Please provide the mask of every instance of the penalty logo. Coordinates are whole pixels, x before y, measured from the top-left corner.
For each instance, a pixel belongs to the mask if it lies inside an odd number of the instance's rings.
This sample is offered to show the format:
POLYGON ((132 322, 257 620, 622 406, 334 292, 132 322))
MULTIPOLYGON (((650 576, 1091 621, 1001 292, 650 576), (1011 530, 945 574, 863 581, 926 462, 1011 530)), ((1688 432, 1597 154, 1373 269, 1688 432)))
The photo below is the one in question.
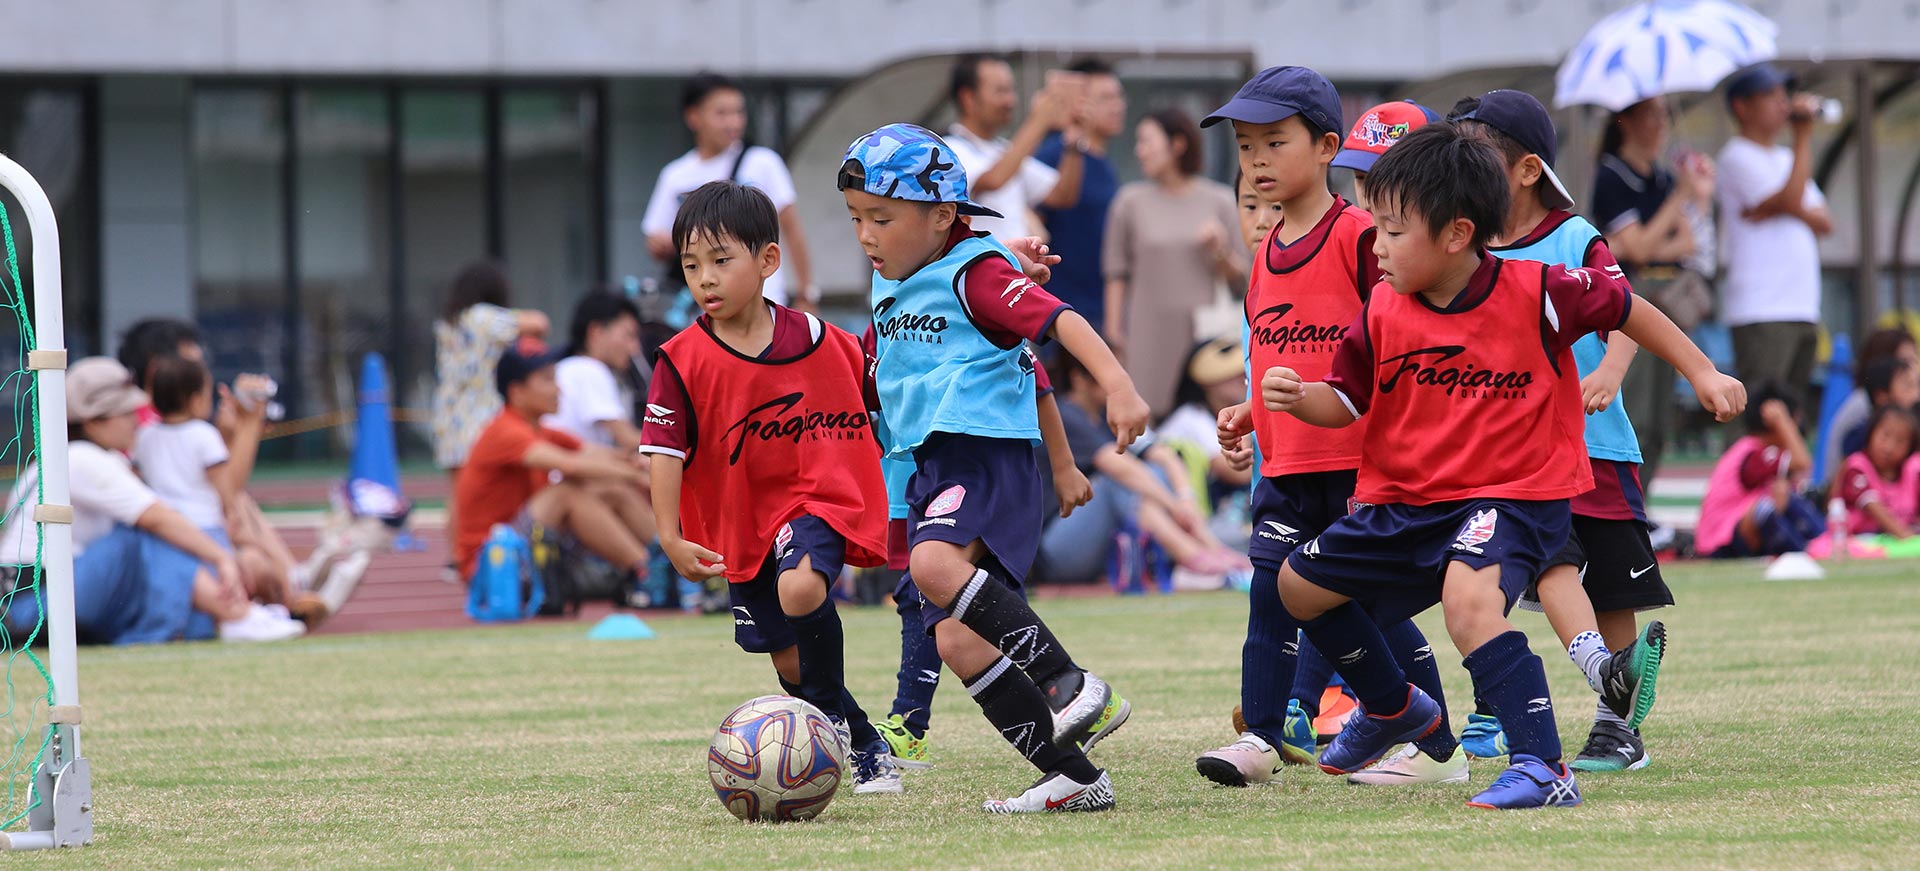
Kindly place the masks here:
POLYGON ((953 485, 938 495, 929 504, 924 514, 929 518, 940 517, 952 514, 962 506, 966 493, 964 486, 960 485, 953 485))
POLYGON ((1297 535, 1300 530, 1275 521, 1263 521, 1261 526, 1266 527, 1259 530, 1259 535, 1264 538, 1290 543, 1297 543, 1297 535))
POLYGON ((1497 509, 1487 508, 1475 513, 1453 543, 1453 549, 1478 554, 1485 554, 1480 546, 1491 540, 1495 534, 1497 523, 1497 509))

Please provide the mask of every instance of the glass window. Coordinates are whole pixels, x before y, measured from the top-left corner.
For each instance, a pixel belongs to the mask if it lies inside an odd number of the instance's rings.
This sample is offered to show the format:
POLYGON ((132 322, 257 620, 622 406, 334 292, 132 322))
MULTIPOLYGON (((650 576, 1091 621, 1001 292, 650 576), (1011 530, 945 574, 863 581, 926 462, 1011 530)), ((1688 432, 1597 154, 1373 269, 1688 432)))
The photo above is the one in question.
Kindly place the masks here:
POLYGON ((515 304, 544 310, 562 333, 574 302, 601 274, 599 232, 602 211, 599 207, 597 119, 594 95, 582 89, 514 89, 502 94, 502 126, 504 258, 511 277, 515 304))
MULTIPOLYGON (((392 362, 399 406, 424 407, 431 394, 435 374, 432 323, 438 318, 452 278, 468 262, 486 256, 486 116, 483 94, 477 89, 408 90, 401 96, 401 178, 404 315, 399 352, 392 362)), ((424 422, 402 428, 402 450, 424 450, 427 428, 424 422)))
POLYGON ((291 377, 293 346, 288 334, 284 209, 282 176, 286 154, 285 110, 277 90, 220 88, 198 90, 193 97, 193 218, 196 273, 196 315, 217 379, 225 382, 238 372, 264 372, 290 390, 297 380, 291 377))
MULTIPOLYGON (((74 359, 100 352, 98 297, 96 286, 96 260, 92 243, 97 219, 92 144, 85 131, 86 98, 79 86, 15 86, 0 90, 0 151, 25 168, 43 188, 54 210, 60 238, 63 309, 66 342, 74 359)), ((23 286, 19 290, 21 300, 32 301, 32 237, 23 208, 10 193, 0 193, 0 202, 7 210, 23 286)), ((6 335, 13 336, 13 318, 0 318, 6 335)), ((3 362, 9 371, 15 363, 3 362)))

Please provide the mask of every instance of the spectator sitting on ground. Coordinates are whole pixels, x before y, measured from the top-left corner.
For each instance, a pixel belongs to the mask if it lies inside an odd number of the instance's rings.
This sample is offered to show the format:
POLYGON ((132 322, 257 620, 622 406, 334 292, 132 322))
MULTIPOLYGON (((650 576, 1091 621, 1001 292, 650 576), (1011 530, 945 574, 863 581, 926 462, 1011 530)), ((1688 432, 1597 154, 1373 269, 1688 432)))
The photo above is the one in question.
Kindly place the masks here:
MULTIPOLYGON (((226 641, 276 641, 303 635, 305 625, 266 607, 248 602, 235 557, 163 500, 135 475, 125 454, 134 447, 138 425, 136 412, 149 403, 124 367, 109 357, 77 360, 66 373, 75 628, 82 643, 135 644, 216 637, 226 641)), ((31 508, 39 485, 38 466, 29 466, 10 494, 5 527, 0 530, 0 574, 15 592, 9 597, 5 625, 15 638, 25 638, 39 622, 39 596, 18 589, 35 579, 36 542, 31 508)))
POLYGON ((1865 387, 1868 369, 1881 360, 1899 358, 1920 368, 1920 349, 1916 349, 1915 338, 1905 328, 1890 327, 1872 331, 1861 344, 1854 365, 1854 388, 1834 413, 1827 425, 1828 436, 1824 446, 1822 468, 1827 478, 1822 484, 1837 480, 1842 460, 1849 452, 1842 450, 1841 442, 1849 432, 1867 421, 1876 407, 1865 387))
POLYGON ((1245 400, 1247 393, 1243 346, 1230 338, 1219 338, 1196 344, 1188 356, 1174 395, 1175 409, 1156 426, 1157 442, 1168 447, 1190 463, 1190 474, 1202 488, 1206 507, 1211 508, 1222 497, 1244 498, 1252 479, 1251 466, 1221 450, 1217 434, 1217 421, 1220 410, 1245 400))
MULTIPOLYGON (((1866 369, 1862 384, 1873 410, 1891 406, 1912 411, 1920 400, 1920 368, 1906 360, 1895 357, 1877 361, 1866 369)), ((1863 421, 1845 431, 1836 431, 1829 437, 1838 439, 1842 456, 1851 455, 1864 449, 1868 438, 1870 421, 1863 421)))
POLYGON ((1836 495, 1843 500, 1849 511, 1849 531, 1854 534, 1879 533, 1903 540, 1913 536, 1915 523, 1920 520, 1920 458, 1915 455, 1920 446, 1920 426, 1912 412, 1905 408, 1888 405, 1877 408, 1867 425, 1868 432, 1864 449, 1848 456, 1836 482, 1836 495))
POLYGON ((633 390, 617 373, 626 371, 639 351, 639 315, 635 305, 622 294, 597 289, 581 299, 573 311, 568 355, 556 365, 555 376, 560 393, 559 411, 545 419, 542 424, 567 433, 585 442, 632 453, 640 446, 640 430, 633 420, 633 390))
POLYGON ((479 552, 494 524, 509 524, 530 537, 534 524, 576 542, 613 565, 644 576, 648 551, 643 543, 653 538, 652 519, 638 485, 642 481, 638 454, 619 455, 608 449, 585 445, 567 433, 535 426, 542 416, 557 412, 560 399, 554 371, 559 357, 530 341, 503 353, 496 368, 496 388, 505 401, 502 411, 481 431, 456 482, 452 501, 458 504, 459 525, 452 530, 453 553, 461 578, 471 584, 479 552))
POLYGON ((1812 461, 1800 432, 1797 405, 1789 392, 1771 381, 1759 387, 1744 413, 1748 434, 1736 440, 1715 464, 1703 499, 1695 546, 1700 555, 1718 558, 1769 556, 1805 550, 1808 543, 1825 531, 1825 513, 1801 492, 1812 461))

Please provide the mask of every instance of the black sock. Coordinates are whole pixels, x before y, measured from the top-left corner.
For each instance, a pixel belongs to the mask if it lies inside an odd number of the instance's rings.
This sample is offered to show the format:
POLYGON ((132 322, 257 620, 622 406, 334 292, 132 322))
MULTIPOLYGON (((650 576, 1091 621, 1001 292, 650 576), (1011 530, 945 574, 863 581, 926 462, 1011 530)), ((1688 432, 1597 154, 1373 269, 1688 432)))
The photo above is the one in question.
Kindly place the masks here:
POLYGON ((1449 718, 1436 657, 1427 640, 1412 620, 1406 620, 1382 630, 1390 651, 1409 681, 1428 695, 1439 705, 1441 712, 1440 725, 1428 736, 1415 742, 1421 750, 1437 761, 1444 762, 1451 758, 1457 743, 1449 718))
POLYGON ((1463 662, 1470 674, 1477 694, 1488 701, 1499 718, 1512 754, 1532 755, 1553 766, 1559 762, 1562 751, 1543 665, 1539 657, 1530 650, 1526 637, 1516 629, 1501 634, 1470 653, 1463 662))
MULTIPOLYGON (((1256 563, 1249 593, 1249 613, 1247 634, 1242 653, 1241 701, 1242 715, 1249 730, 1271 744, 1278 744, 1284 732, 1288 695, 1295 687, 1297 662, 1304 659, 1297 646, 1300 639, 1297 622, 1281 603, 1277 580, 1278 564, 1256 563)), ((1317 704, 1319 695, 1316 689, 1313 701, 1317 704)))
POLYGON ((1063 749, 1054 745, 1051 713, 1038 687, 1007 659, 1003 657, 981 674, 963 683, 989 721, 1018 752, 1043 773, 1062 773, 1080 784, 1092 783, 1098 776, 1098 769, 1077 749, 1063 749))
POLYGON ((1482 698, 1481 699, 1476 691, 1474 700, 1475 704, 1475 713, 1482 716, 1490 717, 1494 717, 1493 711, 1490 705, 1482 698))
MULTIPOLYGON (((1069 655, 1023 597, 1009 586, 992 578, 985 569, 978 569, 946 610, 953 617, 995 646, 1037 685, 1045 687, 1058 681, 1069 673, 1078 674, 1069 655)), ((1070 691, 1077 692, 1076 682, 1070 691)))
POLYGON ((1404 711, 1408 698, 1408 680, 1391 654, 1380 629, 1358 604, 1349 601, 1304 624, 1305 631, 1322 654, 1332 661, 1367 713, 1376 716, 1390 716, 1404 711))
POLYGON ((834 604, 829 598, 810 614, 786 616, 796 635, 801 675, 800 696, 832 717, 839 717, 848 725, 855 749, 866 749, 878 738, 878 734, 858 704, 845 688, 844 667, 844 644, 842 624, 834 604))

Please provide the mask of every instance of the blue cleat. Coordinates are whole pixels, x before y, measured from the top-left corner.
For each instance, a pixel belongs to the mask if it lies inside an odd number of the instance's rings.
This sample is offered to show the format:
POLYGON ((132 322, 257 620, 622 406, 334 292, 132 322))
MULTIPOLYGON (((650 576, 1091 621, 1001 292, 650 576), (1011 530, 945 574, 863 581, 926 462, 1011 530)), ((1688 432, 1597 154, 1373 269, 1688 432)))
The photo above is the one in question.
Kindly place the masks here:
POLYGON ((1461 733, 1460 744, 1470 758, 1497 758, 1509 755, 1509 749, 1502 726, 1496 717, 1474 713, 1469 715, 1468 721, 1461 733))
POLYGON ((1415 686, 1408 684, 1408 702, 1398 714, 1384 717, 1369 713, 1349 719, 1345 727, 1319 755, 1319 765, 1326 773, 1338 775, 1349 774, 1363 769, 1377 761, 1395 745, 1425 738, 1438 728, 1444 713, 1435 701, 1415 686))
POLYGON ((1318 739, 1311 719, 1306 717, 1297 700, 1290 699, 1284 723, 1280 749, 1285 763, 1295 765, 1315 764, 1319 749, 1318 739))
POLYGON ((1511 765, 1484 791, 1469 800, 1468 806, 1489 809, 1527 809, 1547 807, 1573 807, 1583 802, 1572 772, 1566 765, 1549 766, 1537 757, 1524 754, 1513 755, 1511 765))

